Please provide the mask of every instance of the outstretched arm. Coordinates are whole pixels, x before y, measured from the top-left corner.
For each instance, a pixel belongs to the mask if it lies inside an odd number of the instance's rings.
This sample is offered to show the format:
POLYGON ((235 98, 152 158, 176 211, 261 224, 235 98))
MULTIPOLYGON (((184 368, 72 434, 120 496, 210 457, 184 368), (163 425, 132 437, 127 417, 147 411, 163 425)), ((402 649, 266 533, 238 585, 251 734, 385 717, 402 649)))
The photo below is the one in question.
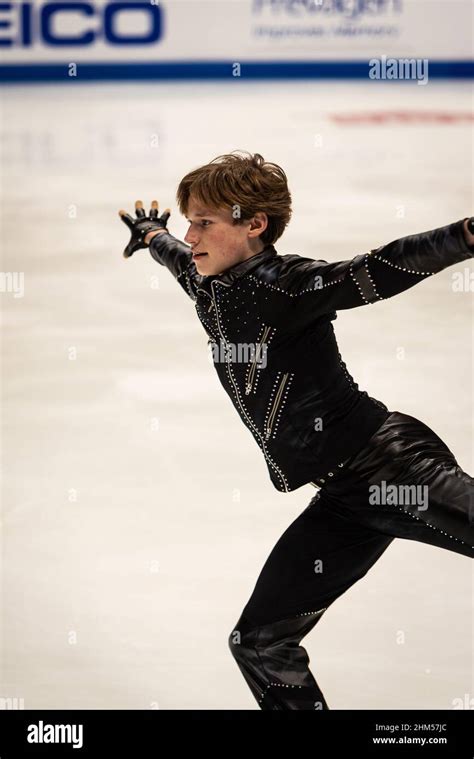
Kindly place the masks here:
POLYGON ((190 247, 175 237, 165 230, 159 230, 161 231, 149 233, 145 238, 145 243, 149 237, 149 251, 153 258, 159 263, 167 267, 172 274, 190 297, 194 300, 196 299, 196 291, 203 277, 198 274, 190 251, 190 247))
POLYGON ((363 256, 361 261, 354 272, 356 283, 364 300, 370 303, 391 297, 412 287, 420 281, 453 265, 474 256, 474 247, 469 247, 467 239, 467 225, 468 218, 430 231, 401 238, 371 251, 363 256))
POLYGON ((365 305, 389 298, 414 286, 419 282, 451 265, 474 257, 474 235, 468 230, 466 218, 439 228, 401 238, 349 260, 331 263, 295 256, 279 278, 276 289, 281 296, 286 295, 286 300, 294 318, 303 323, 312 320, 322 314, 365 305))
POLYGON ((197 273, 189 247, 170 234, 166 226, 170 215, 170 209, 165 209, 162 215, 158 217, 158 202, 153 200, 148 216, 145 212, 142 201, 136 201, 135 206, 136 217, 134 218, 123 210, 119 211, 119 215, 131 232, 130 240, 123 252, 124 258, 129 258, 138 250, 148 247, 153 258, 161 264, 167 267, 189 297, 195 301, 197 289, 202 280, 202 276, 197 273))

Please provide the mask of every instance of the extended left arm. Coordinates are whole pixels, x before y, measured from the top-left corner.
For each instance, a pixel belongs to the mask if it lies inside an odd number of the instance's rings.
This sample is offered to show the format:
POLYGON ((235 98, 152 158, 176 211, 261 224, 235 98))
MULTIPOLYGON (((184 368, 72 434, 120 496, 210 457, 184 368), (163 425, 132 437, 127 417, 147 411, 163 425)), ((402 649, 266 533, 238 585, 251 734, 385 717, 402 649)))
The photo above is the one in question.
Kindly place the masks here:
POLYGON ((403 237, 344 261, 329 262, 295 256, 279 278, 275 288, 270 289, 273 312, 283 311, 296 324, 303 325, 324 314, 374 303, 404 292, 430 276, 465 260, 471 260, 474 256, 474 234, 468 227, 469 218, 465 218, 447 225, 424 232, 403 237))
POLYGON ((364 301, 370 303, 391 297, 410 288, 422 279, 442 271, 449 266, 474 257, 474 237, 468 229, 469 217, 444 227, 398 239, 380 247, 363 256, 353 271, 354 280, 364 301))
MULTIPOLYGON (((316 307, 319 311, 325 302, 330 306, 328 310, 350 308, 390 297, 411 287, 423 278, 438 272, 450 265, 474 256, 474 234, 469 231, 467 217, 463 223, 459 222, 427 232, 402 238, 349 261, 332 264, 326 262, 324 267, 317 267, 322 262, 315 262, 317 274, 323 283, 316 307), (324 290, 324 280, 330 286, 334 280, 334 286, 324 290)), ((191 298, 196 298, 195 266, 191 274, 190 267, 192 259, 189 247, 164 230, 149 232, 144 239, 154 259, 168 267, 191 298)))

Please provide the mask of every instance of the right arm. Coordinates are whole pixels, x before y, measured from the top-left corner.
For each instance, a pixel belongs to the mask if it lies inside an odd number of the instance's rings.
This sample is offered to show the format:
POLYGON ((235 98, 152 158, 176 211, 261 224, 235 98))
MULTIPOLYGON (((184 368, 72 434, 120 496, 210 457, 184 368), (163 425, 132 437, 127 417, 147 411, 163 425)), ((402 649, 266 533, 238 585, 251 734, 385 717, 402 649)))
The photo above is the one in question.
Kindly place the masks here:
POLYGON ((196 300, 197 294, 197 289, 202 280, 202 276, 197 273, 195 265, 192 259, 192 255, 190 247, 175 237, 165 230, 160 230, 148 233, 144 240, 149 246, 149 250, 152 257, 160 264, 166 266, 171 273, 192 300, 196 300))

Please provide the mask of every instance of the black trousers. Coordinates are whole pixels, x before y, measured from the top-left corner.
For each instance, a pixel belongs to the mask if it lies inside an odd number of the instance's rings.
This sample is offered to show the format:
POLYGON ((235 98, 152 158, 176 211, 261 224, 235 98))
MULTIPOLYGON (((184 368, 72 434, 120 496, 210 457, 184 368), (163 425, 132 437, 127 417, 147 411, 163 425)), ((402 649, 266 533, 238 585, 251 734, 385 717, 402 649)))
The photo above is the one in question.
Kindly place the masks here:
POLYGON ((449 448, 428 426, 411 416, 394 410, 359 453, 314 482, 321 487, 305 509, 283 533, 265 562, 252 593, 229 637, 229 647, 260 708, 266 710, 330 709, 309 668, 309 657, 301 642, 331 605, 349 588, 366 574, 395 538, 414 540, 449 550, 470 558, 474 558, 474 479, 461 469, 449 448))

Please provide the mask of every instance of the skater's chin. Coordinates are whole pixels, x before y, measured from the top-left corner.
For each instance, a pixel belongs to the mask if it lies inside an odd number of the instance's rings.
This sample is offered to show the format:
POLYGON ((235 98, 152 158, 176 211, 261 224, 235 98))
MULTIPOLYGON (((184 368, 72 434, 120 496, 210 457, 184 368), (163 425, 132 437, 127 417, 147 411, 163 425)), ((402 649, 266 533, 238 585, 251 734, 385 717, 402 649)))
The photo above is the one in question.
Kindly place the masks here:
POLYGON ((193 261, 195 262, 196 269, 198 273, 208 275, 217 273, 212 269, 216 268, 212 266, 212 262, 209 260, 209 256, 207 254, 197 259, 193 257, 193 261))

